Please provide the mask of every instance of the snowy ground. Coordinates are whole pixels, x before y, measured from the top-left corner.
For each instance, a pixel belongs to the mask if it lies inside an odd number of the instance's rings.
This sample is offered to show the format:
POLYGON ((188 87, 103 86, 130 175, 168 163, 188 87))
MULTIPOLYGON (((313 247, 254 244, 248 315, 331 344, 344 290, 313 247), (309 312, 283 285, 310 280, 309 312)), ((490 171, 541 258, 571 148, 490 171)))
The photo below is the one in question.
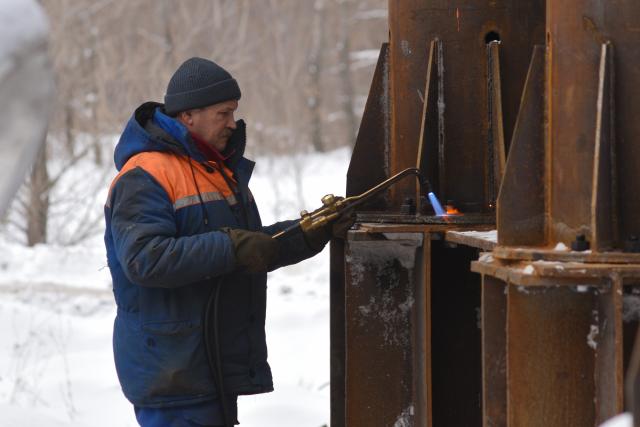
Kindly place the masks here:
MULTIPOLYGON (((130 405, 121 394, 114 369, 111 348, 112 325, 115 309, 110 290, 110 277, 100 236, 74 246, 41 245, 34 248, 26 248, 6 239, 0 241, 0 343, 0 426, 105 427, 137 425, 130 405)), ((269 297, 267 317, 267 335, 276 391, 270 394, 240 398, 239 406, 240 420, 243 426, 318 427, 329 422, 329 272, 328 249, 315 258, 271 274, 269 280, 269 297)), ((294 218, 301 207, 315 208, 326 191, 344 195, 346 171, 350 154, 348 150, 342 149, 323 155, 310 155, 284 159, 259 159, 252 187, 266 225, 277 219, 294 218), (278 204, 274 198, 274 189, 278 195, 278 204)), ((94 209, 101 212, 103 200, 95 201, 94 209)))

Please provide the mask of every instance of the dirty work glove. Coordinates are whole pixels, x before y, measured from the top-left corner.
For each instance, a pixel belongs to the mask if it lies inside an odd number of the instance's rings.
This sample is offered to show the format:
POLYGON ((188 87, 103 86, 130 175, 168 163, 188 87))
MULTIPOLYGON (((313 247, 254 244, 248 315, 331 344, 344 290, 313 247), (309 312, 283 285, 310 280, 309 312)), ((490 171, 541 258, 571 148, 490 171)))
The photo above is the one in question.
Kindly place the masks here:
POLYGON ((229 139, 225 148, 222 153, 224 157, 228 157, 232 155, 240 147, 245 145, 246 137, 246 126, 245 121, 241 119, 236 121, 236 129, 232 133, 229 139))
POLYGON ((346 212, 340 217, 332 223, 332 237, 334 238, 345 239, 348 231, 354 224, 356 220, 355 212, 351 211, 350 212, 346 212))
POLYGON ((252 273, 256 273, 267 272, 270 266, 274 263, 278 256, 279 248, 279 242, 267 234, 260 232, 256 232, 240 229, 234 229, 226 228, 222 230, 228 234, 234 246, 237 265, 252 273))
POLYGON ((344 213, 344 214, 335 220, 315 229, 303 231, 305 240, 310 248, 315 251, 321 251, 329 240, 333 238, 345 239, 347 232, 355 222, 356 217, 353 212, 344 213))

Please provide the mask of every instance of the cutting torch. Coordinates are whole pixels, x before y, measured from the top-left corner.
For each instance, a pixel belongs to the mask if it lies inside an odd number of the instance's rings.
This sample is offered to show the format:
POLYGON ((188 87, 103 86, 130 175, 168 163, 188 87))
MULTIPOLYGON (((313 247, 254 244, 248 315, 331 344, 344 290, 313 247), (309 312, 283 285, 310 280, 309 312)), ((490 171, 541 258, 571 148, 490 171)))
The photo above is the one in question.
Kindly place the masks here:
POLYGON ((417 177, 422 190, 429 187, 429 183, 418 168, 408 168, 387 179, 359 195, 344 198, 330 194, 325 195, 321 200, 323 206, 311 212, 304 210, 300 213, 301 217, 299 221, 282 231, 271 236, 276 239, 281 238, 299 228, 306 232, 323 226, 337 219, 341 216, 351 211, 405 177, 413 175, 417 177))

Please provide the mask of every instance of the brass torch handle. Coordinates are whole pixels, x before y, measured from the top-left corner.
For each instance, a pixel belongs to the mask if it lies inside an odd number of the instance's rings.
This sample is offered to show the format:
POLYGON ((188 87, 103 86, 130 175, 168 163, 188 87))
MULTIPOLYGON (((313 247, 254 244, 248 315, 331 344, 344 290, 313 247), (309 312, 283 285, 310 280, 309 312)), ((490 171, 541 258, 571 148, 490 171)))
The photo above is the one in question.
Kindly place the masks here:
POLYGON ((284 230, 272 236, 275 239, 279 238, 288 233, 300 227, 304 229, 310 229, 321 225, 340 216, 343 212, 353 209, 405 177, 410 175, 414 175, 419 179, 419 183, 421 187, 430 185, 418 168, 408 168, 389 178, 359 195, 346 198, 337 198, 331 203, 303 216, 300 221, 284 230))

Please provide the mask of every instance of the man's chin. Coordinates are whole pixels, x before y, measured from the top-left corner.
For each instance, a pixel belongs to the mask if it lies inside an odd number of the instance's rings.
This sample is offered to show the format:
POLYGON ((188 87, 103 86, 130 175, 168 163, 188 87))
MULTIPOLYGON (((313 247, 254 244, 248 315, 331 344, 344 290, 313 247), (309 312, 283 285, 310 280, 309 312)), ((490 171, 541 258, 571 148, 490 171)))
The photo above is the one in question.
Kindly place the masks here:
POLYGON ((224 140, 220 140, 213 144, 212 144, 214 148, 220 152, 223 152, 225 149, 228 143, 228 139, 222 139, 224 140))

